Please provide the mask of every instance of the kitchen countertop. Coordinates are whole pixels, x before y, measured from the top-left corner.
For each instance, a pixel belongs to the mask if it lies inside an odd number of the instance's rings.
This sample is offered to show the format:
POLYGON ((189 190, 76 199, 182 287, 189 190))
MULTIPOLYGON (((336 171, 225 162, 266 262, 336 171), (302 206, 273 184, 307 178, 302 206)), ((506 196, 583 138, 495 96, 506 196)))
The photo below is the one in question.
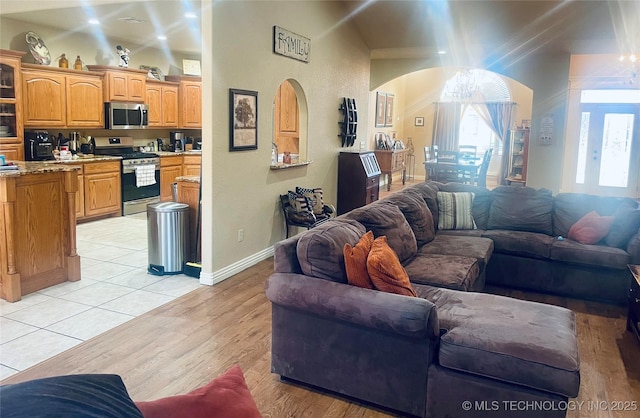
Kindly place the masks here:
POLYGON ((40 174, 57 172, 74 171, 79 170, 80 166, 62 164, 58 164, 54 161, 48 162, 32 162, 14 161, 13 163, 20 168, 17 170, 0 170, 0 177, 14 177, 31 174, 40 174))
POLYGON ((175 178, 176 183, 177 182, 181 182, 180 181, 192 183, 200 183, 200 177, 198 176, 179 176, 175 178))
POLYGON ((161 157, 167 156, 188 155, 201 155, 201 150, 191 150, 187 151, 180 152, 162 151, 152 151, 157 154, 161 157))

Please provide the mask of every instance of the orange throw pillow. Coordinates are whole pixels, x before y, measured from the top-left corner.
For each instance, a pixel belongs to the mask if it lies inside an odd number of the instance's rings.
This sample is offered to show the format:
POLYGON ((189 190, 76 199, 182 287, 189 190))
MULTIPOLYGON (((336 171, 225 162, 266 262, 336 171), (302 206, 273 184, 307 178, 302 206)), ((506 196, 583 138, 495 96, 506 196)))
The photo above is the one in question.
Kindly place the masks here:
POLYGON ((569 238, 583 244, 595 244, 605 237, 609 232, 614 220, 614 216, 601 216, 595 211, 591 211, 571 226, 568 235, 569 238))
POLYGON ((373 243, 374 239, 372 231, 369 231, 363 235, 357 244, 353 247, 348 243, 345 244, 343 249, 345 264, 347 279, 349 284, 360 287, 370 289, 374 288, 367 270, 367 259, 373 243))
POLYGON ((397 255, 392 248, 388 245, 386 236, 380 236, 374 240, 372 247, 367 260, 367 269, 370 277, 375 289, 386 292, 416 297, 417 295, 410 283, 408 275, 401 264, 397 255))

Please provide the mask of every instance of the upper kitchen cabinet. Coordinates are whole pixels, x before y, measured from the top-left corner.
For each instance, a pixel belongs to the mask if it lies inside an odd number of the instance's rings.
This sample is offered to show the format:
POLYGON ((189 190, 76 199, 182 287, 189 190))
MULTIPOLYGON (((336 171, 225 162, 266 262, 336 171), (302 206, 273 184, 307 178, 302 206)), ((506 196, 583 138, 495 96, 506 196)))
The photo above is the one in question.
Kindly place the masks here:
POLYGON ((104 125, 104 112, 102 103, 103 89, 102 74, 29 64, 22 64, 22 79, 23 89, 22 96, 25 110, 23 119, 25 127, 40 128, 54 127, 83 128, 95 127, 101 129, 104 125))
POLYGON ((101 71, 105 73, 104 82, 105 80, 104 99, 105 102, 145 102, 146 98, 146 80, 148 71, 110 66, 98 65, 88 65, 87 68, 92 71, 101 71))
POLYGON ((9 160, 24 160, 23 134, 22 119, 22 106, 21 93, 22 89, 21 78, 21 59, 23 52, 4 50, 0 50, 0 154, 3 154, 9 160))
POLYGON ((173 83, 147 80, 146 89, 146 102, 149 108, 148 115, 149 123, 149 127, 170 127, 174 128, 178 127, 179 120, 178 116, 179 84, 173 83))
POLYGON ((202 83, 200 77, 178 76, 166 76, 164 80, 169 81, 179 82, 179 127, 187 129, 200 129, 202 126, 202 83))

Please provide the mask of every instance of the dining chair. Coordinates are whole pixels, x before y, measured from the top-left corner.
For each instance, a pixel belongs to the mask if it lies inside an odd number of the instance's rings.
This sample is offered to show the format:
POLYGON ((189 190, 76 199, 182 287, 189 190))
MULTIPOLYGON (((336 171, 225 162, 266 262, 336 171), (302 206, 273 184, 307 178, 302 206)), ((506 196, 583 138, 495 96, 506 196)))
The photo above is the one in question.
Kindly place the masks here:
POLYGON ((443 182, 459 182, 463 179, 458 168, 458 163, 459 153, 456 151, 442 150, 444 151, 439 151, 436 163, 436 181, 443 182))
POLYGON ((468 160, 477 158, 477 146, 473 145, 460 145, 458 150, 460 159, 468 160))
POLYGON ((477 186, 486 188, 486 180, 488 169, 492 155, 493 148, 490 148, 485 151, 481 167, 480 167, 477 179, 477 186))

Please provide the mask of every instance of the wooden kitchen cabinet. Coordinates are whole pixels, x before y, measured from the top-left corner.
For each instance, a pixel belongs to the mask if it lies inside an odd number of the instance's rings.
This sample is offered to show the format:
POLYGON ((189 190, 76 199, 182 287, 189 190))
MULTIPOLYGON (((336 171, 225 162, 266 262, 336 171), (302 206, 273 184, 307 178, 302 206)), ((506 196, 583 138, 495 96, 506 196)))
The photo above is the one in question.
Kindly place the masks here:
POLYGON ((101 215, 113 214, 119 216, 121 215, 121 176, 120 161, 111 161, 107 162, 84 163, 84 212, 85 217, 91 217, 101 215))
POLYGON ((200 77, 178 76, 166 76, 165 81, 179 82, 179 128, 202 128, 202 83, 200 77))
POLYGON ((183 160, 183 155, 160 157, 160 198, 161 202, 170 201, 173 199, 172 192, 172 185, 176 180, 176 178, 182 176, 183 160))
POLYGON ((22 72, 23 86, 24 124, 25 127, 59 127, 61 128, 66 126, 66 75, 60 72, 28 67, 24 63, 22 72))
POLYGON ((103 85, 101 76, 79 75, 68 75, 66 82, 67 120, 65 124, 69 127, 87 127, 104 128, 103 85))
POLYGON ((178 90, 179 88, 177 83, 169 83, 157 81, 147 81, 146 90, 146 102, 149 108, 148 114, 149 122, 149 127, 178 127, 179 117, 178 105, 179 95, 178 90))
POLYGON ((42 66, 24 63, 22 67, 24 116, 24 127, 41 128, 55 127, 64 128, 104 128, 103 88, 102 74, 50 67, 42 68, 42 66))
POLYGON ((104 102, 145 102, 146 96, 146 81, 148 72, 145 70, 139 70, 112 66, 98 65, 88 65, 87 68, 92 71, 97 71, 104 72, 104 81, 105 85, 104 92, 104 102))
POLYGON ((188 177, 196 176, 200 176, 201 160, 201 155, 193 155, 185 154, 183 160, 183 176, 188 177))
POLYGON ((4 154, 7 160, 24 160, 23 129, 22 103, 21 58, 25 52, 5 50, 0 50, 0 68, 1 72, 0 93, 0 125, 7 127, 7 133, 0 133, 0 154, 4 154))

